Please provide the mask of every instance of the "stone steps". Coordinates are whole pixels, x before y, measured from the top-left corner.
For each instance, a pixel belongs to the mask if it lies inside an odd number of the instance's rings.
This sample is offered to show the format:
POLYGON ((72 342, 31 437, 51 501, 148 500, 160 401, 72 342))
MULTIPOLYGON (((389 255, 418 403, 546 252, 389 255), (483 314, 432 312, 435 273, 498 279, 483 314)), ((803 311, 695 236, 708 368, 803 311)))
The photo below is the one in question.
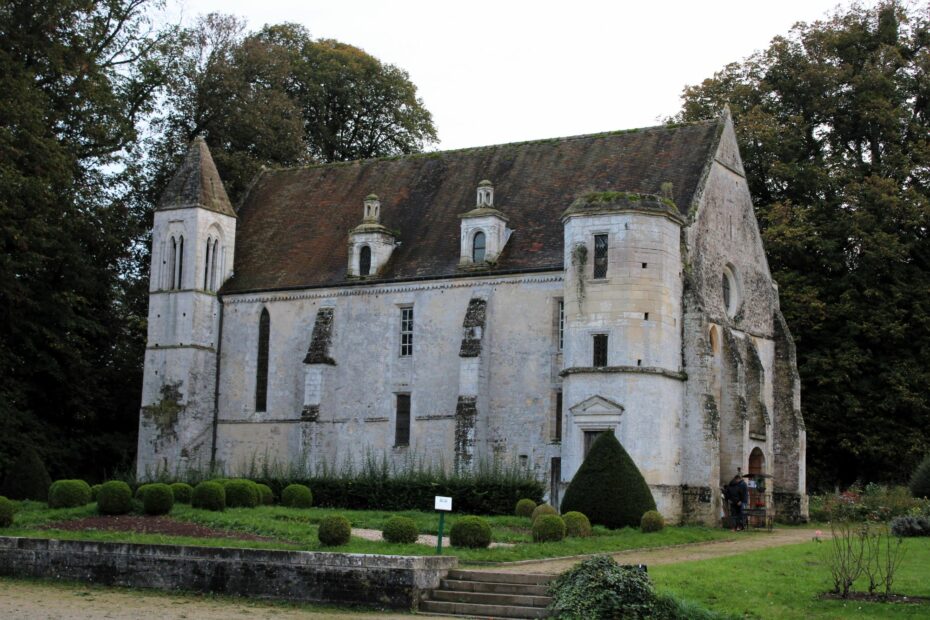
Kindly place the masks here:
POLYGON ((485 571, 450 570, 446 579, 442 580, 439 588, 431 592, 428 599, 420 604, 420 612, 471 617, 509 619, 516 618, 544 618, 548 616, 547 607, 551 599, 545 595, 548 582, 553 578, 547 575, 500 573, 485 571))

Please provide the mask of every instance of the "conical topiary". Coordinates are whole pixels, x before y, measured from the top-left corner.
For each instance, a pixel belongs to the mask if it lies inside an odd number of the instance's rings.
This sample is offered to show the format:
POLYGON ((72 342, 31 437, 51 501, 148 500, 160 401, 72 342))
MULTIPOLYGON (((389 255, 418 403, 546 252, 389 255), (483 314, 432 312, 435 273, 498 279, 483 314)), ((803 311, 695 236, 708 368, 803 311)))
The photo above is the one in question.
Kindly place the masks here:
POLYGON ((610 528, 639 527, 642 515, 647 511, 656 509, 656 505, 648 486, 639 470, 611 431, 603 433, 596 439, 587 456, 568 487, 561 505, 562 512, 577 511, 587 516, 592 524, 599 524, 610 528))
POLYGON ((0 494, 14 500, 24 500, 47 501, 48 489, 52 482, 41 458, 33 447, 29 446, 22 450, 8 471, 0 488, 0 494))

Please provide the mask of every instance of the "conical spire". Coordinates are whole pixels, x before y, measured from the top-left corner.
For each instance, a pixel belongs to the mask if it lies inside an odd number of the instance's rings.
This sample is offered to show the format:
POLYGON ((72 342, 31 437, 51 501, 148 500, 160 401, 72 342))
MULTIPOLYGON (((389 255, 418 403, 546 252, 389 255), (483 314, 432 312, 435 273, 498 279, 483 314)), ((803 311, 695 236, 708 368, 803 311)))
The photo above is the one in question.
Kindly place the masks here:
POLYGON ((167 186, 160 199, 157 210, 198 207, 235 217, 235 212, 230 202, 205 140, 198 135, 192 142, 182 164, 167 186))

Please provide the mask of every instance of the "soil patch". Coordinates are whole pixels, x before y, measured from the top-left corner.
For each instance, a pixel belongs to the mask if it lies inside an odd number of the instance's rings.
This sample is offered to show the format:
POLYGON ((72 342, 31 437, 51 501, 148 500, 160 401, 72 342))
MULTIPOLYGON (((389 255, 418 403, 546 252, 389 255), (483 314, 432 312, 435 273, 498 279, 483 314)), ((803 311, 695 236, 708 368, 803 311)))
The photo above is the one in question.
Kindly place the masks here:
POLYGON ((219 538, 255 541, 276 541, 276 539, 238 531, 218 530, 193 523, 176 520, 162 516, 119 515, 110 516, 101 515, 85 518, 55 522, 41 527, 40 529, 52 529, 68 531, 100 530, 107 531, 124 531, 137 533, 208 538, 219 538))
POLYGON ((922 604, 930 602, 930 597, 914 596, 909 596, 897 594, 891 594, 887 597, 876 594, 870 594, 866 592, 850 592, 845 599, 839 594, 831 592, 821 594, 819 598, 826 600, 844 600, 868 602, 879 603, 889 603, 922 604))

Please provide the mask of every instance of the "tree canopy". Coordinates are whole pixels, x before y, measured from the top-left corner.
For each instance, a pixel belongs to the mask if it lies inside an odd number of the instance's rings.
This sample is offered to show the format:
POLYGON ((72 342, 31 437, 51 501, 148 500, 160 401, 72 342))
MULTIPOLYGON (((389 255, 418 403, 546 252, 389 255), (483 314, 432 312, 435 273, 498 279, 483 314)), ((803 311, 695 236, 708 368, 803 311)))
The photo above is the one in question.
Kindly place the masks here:
POLYGON ((412 152, 435 140, 435 128, 406 73, 342 42, 313 40, 306 29, 290 24, 270 26, 252 34, 235 18, 209 14, 190 28, 158 25, 159 0, 11 0, 0 7, 0 384, 0 475, 27 446, 36 447, 55 478, 64 475, 98 478, 118 467, 130 467, 134 457, 146 327, 148 280, 148 238, 154 205, 194 135, 206 136, 232 197, 239 196, 262 165, 289 165, 412 152))
POLYGON ((743 159, 772 271, 780 286, 782 308, 797 343, 803 410, 808 430, 809 484, 816 488, 857 480, 904 481, 930 445, 930 239, 930 26, 926 10, 911 10, 893 2, 869 8, 854 5, 813 24, 797 24, 788 35, 776 37, 767 48, 684 90, 682 111, 675 120, 688 121, 711 117, 728 102, 732 112, 743 159))

